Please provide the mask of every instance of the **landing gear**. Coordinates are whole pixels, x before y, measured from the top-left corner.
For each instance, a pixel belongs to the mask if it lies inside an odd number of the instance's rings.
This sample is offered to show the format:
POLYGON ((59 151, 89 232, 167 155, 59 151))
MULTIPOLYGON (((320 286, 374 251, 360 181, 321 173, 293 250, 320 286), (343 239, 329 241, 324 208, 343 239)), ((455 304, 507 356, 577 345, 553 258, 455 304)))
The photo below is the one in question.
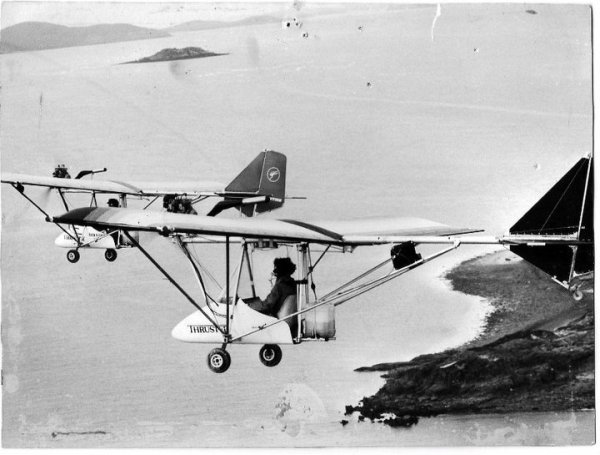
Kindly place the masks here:
POLYGON ((66 255, 67 259, 70 263, 76 263, 80 259, 80 255, 78 251, 76 250, 69 250, 66 255))
POLYGON ((576 289, 571 292, 572 298, 576 301, 581 301, 583 297, 583 293, 581 290, 577 289, 576 289))
POLYGON ((231 363, 231 358, 229 354, 225 349, 221 348, 214 348, 209 354, 207 359, 209 368, 216 373, 222 373, 226 371, 229 367, 231 363))
POLYGON ((113 249, 107 249, 105 252, 105 258, 108 262, 112 262, 116 260, 117 256, 117 252, 113 249))
POLYGON ((279 364, 282 358, 282 353, 281 348, 277 345, 264 345, 259 352, 259 356, 260 360, 265 366, 269 367, 273 367, 279 364))

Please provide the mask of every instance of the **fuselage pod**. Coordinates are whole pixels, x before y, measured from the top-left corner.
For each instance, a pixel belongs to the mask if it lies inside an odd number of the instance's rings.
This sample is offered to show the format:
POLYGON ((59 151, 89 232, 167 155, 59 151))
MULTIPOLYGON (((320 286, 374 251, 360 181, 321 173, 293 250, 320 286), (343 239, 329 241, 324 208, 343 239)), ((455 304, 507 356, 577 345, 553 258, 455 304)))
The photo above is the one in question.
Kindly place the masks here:
MULTIPOLYGON (((278 321, 278 319, 258 312, 252 309, 240 299, 236 304, 230 306, 230 327, 233 343, 254 344, 293 344, 292 336, 288 324, 283 321, 248 335, 245 335, 267 325, 278 321), (234 339, 241 336, 242 338, 234 339)), ((198 343, 223 343, 226 330, 226 320, 227 308, 225 303, 220 304, 212 304, 213 312, 206 305, 202 309, 216 324, 212 323, 201 311, 196 311, 184 319, 174 327, 171 333, 172 337, 180 341, 198 343)))
POLYGON ((75 230, 71 226, 66 232, 62 232, 55 240, 55 245, 62 248, 76 248, 81 247, 105 249, 115 249, 116 245, 113 236, 104 232, 100 231, 88 226, 75 226, 75 230), (79 243, 78 245, 77 239, 79 239, 79 243))

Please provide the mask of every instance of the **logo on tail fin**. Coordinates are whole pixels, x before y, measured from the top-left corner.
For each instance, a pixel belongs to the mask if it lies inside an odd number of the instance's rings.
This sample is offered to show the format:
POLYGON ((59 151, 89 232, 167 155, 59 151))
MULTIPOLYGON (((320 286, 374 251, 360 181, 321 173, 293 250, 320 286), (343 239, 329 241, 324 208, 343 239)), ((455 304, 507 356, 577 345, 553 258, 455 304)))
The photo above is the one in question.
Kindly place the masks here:
POLYGON ((270 182, 275 183, 279 181, 281 175, 280 170, 276 167, 272 167, 267 170, 267 178, 270 182))

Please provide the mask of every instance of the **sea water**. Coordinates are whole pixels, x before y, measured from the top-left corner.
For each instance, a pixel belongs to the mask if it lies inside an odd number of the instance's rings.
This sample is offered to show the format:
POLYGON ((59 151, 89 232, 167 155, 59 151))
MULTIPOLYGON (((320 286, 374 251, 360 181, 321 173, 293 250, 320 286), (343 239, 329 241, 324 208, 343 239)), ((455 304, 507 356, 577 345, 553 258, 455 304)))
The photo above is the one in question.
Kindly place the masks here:
MULTIPOLYGON (((537 15, 525 14, 523 5, 444 5, 433 30, 436 6, 416 8, 378 7, 303 18, 302 29, 284 30, 278 23, 176 34, 169 38, 0 55, 2 86, 2 171, 49 175, 57 163, 65 163, 72 170, 108 167, 106 177, 118 180, 231 180, 263 148, 278 150, 288 155, 287 194, 309 199, 288 201, 283 209, 265 216, 307 220, 412 215, 501 234, 581 156, 591 151, 591 129, 589 9, 584 6, 541 5, 537 15), (121 65, 169 47, 197 46, 229 55, 186 61, 121 65)), ((179 343, 170 337, 170 329, 194 309, 136 250, 120 250, 116 263, 106 263, 100 251, 84 251, 79 264, 69 264, 52 242, 59 231, 10 187, 2 186, 3 445, 7 446, 259 446, 515 444, 590 443, 593 439, 594 412, 424 419, 410 431, 354 421, 343 427, 344 407, 374 393, 384 383, 377 373, 355 373, 355 367, 400 360, 462 344, 477 335, 489 306, 484 300, 451 291, 440 278, 444 270, 487 249, 466 247, 336 309, 337 341, 284 347, 282 364, 270 369, 259 363, 257 346, 231 346, 232 367, 220 376, 207 370, 206 355, 212 347, 179 343)), ((315 273, 318 293, 390 256, 387 247, 376 247, 325 257, 315 273)), ((182 256, 167 239, 142 236, 149 250, 190 289, 195 285, 182 256)), ((255 257, 260 295, 268 293, 271 252, 255 257)), ((200 251, 206 264, 223 276, 223 251, 214 247, 200 251)), ((62 213, 60 202, 43 190, 27 189, 50 213, 62 213)), ((73 204, 90 202, 72 197, 73 204)))

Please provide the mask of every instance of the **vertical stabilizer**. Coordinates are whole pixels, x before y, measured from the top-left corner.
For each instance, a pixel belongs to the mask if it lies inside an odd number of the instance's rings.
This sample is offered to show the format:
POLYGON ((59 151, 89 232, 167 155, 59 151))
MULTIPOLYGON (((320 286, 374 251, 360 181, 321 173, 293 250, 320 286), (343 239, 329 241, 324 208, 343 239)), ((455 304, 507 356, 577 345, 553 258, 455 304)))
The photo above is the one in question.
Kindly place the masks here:
POLYGON ((266 150, 260 153, 225 189, 225 199, 214 207, 208 215, 213 216, 228 208, 235 207, 247 216, 252 216, 257 213, 261 213, 281 207, 284 203, 285 197, 286 167, 286 156, 280 152, 266 150))

